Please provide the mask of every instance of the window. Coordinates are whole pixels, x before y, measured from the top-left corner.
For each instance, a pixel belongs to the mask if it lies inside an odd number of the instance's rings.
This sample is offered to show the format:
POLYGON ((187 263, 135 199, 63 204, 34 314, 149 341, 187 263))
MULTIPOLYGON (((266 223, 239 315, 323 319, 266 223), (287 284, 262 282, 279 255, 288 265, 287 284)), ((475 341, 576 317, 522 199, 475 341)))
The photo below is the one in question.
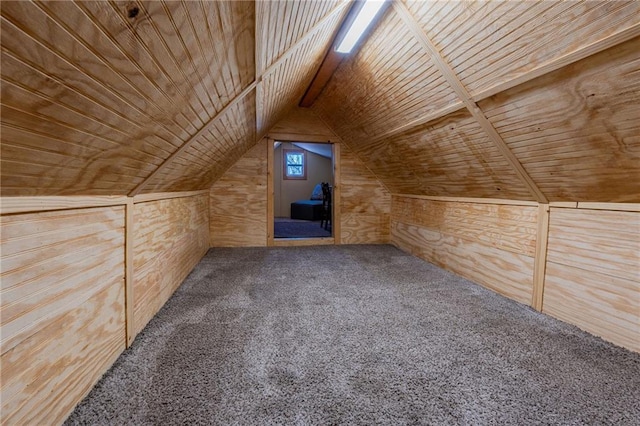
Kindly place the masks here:
POLYGON ((300 150, 283 150, 283 162, 284 170, 283 175, 284 179, 294 179, 305 180, 307 179, 306 166, 306 156, 304 151, 300 150))

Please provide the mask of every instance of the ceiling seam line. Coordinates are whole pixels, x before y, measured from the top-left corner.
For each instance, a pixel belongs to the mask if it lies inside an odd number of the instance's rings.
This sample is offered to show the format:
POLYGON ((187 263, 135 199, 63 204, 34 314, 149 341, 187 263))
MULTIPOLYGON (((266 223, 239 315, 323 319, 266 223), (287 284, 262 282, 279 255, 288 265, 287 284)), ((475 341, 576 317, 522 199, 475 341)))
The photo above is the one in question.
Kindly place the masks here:
POLYGON ((416 39, 427 52, 436 66, 459 98, 483 130, 489 139, 502 155, 520 180, 533 196, 536 201, 548 204, 548 200, 527 172, 481 109, 474 101, 462 83, 414 17, 404 4, 396 0, 393 4, 394 9, 405 23, 416 39))
POLYGON ((175 151, 166 159, 149 175, 129 193, 129 196, 134 196, 140 193, 157 174, 165 168, 180 154, 190 147, 198 138, 215 124, 230 110, 244 99, 256 86, 256 81, 255 80, 213 117, 202 126, 195 134, 191 136, 175 151))
MULTIPOLYGON (((590 44, 550 61, 545 64, 499 84, 495 85, 471 95, 471 99, 476 103, 502 92, 526 83, 539 77, 544 76, 564 67, 597 54, 603 51, 623 43, 640 35, 640 24, 635 24, 616 33, 604 37, 590 44)), ((448 114, 453 113, 465 108, 464 104, 447 107, 421 118, 417 119, 410 123, 400 126, 372 139, 372 141, 376 142, 382 139, 399 134, 440 119, 448 114)))
POLYGON ((374 176, 389 194, 391 197, 392 192, 385 183, 368 165, 360 156, 356 150, 341 137, 337 133, 334 129, 325 119, 322 114, 318 113, 312 109, 309 110, 336 136, 338 142, 345 146, 349 148, 356 159, 364 166, 366 170, 370 172, 372 176, 374 176))

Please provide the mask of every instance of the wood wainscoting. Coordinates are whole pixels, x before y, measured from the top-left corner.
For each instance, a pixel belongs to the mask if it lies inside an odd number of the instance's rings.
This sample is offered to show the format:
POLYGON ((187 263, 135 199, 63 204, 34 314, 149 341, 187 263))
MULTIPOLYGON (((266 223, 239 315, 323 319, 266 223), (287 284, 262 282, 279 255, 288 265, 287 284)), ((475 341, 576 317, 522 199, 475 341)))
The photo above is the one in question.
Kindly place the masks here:
POLYGON ((421 197, 393 195, 391 218, 391 243, 406 251, 520 302, 529 304, 532 300, 534 260, 537 229, 537 208, 535 203, 517 201, 512 204, 490 204, 474 202, 446 201, 421 197))
POLYGON ((18 197, 2 198, 1 235, 2 251, 1 255, 0 324, 1 346, 1 402, 2 424, 61 424, 154 314, 158 311, 208 249, 208 192, 149 194, 137 197, 78 196, 62 197, 18 197))

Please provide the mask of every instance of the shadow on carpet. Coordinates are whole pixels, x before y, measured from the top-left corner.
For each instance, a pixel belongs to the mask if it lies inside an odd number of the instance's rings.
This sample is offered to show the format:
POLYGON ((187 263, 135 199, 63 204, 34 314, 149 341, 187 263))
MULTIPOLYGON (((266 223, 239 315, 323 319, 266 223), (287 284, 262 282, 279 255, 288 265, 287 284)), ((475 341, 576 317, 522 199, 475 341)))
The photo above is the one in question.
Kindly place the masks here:
POLYGON ((184 424, 245 425, 284 424, 307 425, 427 424, 432 425, 526 425, 541 424, 638 425, 640 410, 640 355, 613 345, 389 246, 319 246, 282 248, 211 249, 176 292, 68 419, 67 425, 180 425, 184 424))

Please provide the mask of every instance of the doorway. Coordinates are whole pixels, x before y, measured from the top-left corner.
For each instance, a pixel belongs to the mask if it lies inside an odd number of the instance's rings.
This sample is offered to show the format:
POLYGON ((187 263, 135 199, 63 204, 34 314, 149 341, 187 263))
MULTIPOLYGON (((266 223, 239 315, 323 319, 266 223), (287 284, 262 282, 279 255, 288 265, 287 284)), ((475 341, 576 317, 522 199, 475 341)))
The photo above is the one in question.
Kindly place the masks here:
POLYGON ((334 185, 333 145, 328 143, 319 143, 284 141, 275 141, 273 145, 273 194, 274 240, 289 239, 329 238, 333 236, 332 210, 333 206, 332 194, 334 185))

